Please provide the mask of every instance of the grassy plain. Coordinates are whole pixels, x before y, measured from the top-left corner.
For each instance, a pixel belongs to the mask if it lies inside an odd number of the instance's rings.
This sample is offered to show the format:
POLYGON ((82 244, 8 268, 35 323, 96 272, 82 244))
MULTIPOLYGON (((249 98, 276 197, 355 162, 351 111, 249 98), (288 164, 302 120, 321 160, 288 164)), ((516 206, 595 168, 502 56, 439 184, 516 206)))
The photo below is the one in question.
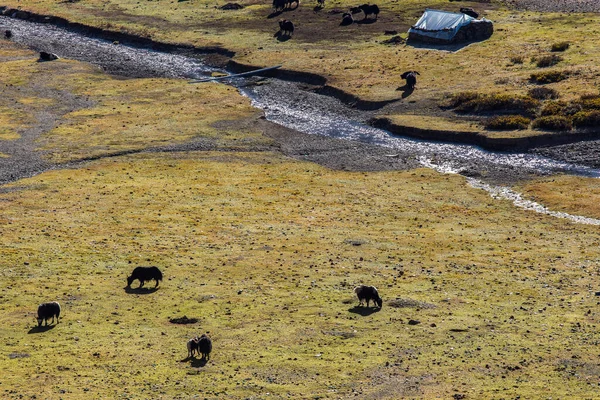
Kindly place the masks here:
MULTIPOLYGON (((50 171, 0 188, 0 390, 3 398, 202 398, 373 398, 486 398, 595 397, 600 372, 594 347, 600 342, 597 288, 600 258, 599 227, 575 224, 519 209, 470 187, 462 177, 425 170, 362 173, 330 170, 268 151, 250 151, 270 142, 250 125, 218 123, 258 118, 246 100, 224 85, 198 91, 183 82, 171 80, 114 80, 86 65, 68 61, 37 63, 35 54, 3 42, 0 67, 4 89, 0 114, 10 135, 0 140, 19 140, 21 130, 38 123, 39 115, 54 114, 54 122, 36 144, 50 160, 61 162, 102 157, 70 169, 50 171), (135 265, 159 265, 166 278, 155 292, 127 293, 125 278, 135 265), (356 308, 351 288, 360 283, 376 284, 385 300, 383 310, 370 314, 356 308), (163 152, 104 157, 127 151, 199 139, 211 140, 215 151, 163 152), (43 333, 34 329, 37 303, 57 299, 63 306, 63 322, 43 333), (202 332, 211 332, 215 349, 208 364, 186 359, 185 340, 202 332), (183 316, 200 318, 196 325, 174 325, 168 319, 183 316), (212 113, 215 105, 231 105, 223 114, 212 113), (70 109, 63 109, 60 97, 72 99, 70 109), (211 112, 189 113, 191 107, 204 107, 211 112)), ((575 212, 595 216, 594 196, 580 196, 575 212)), ((529 187, 530 196, 545 196, 543 184, 529 187)), ((571 207, 572 199, 555 197, 553 206, 571 207)), ((55 5, 64 9, 95 4, 80 2, 55 5)), ((565 189, 579 185, 565 178, 565 189)), ((38 8, 50 3, 30 3, 38 8)))

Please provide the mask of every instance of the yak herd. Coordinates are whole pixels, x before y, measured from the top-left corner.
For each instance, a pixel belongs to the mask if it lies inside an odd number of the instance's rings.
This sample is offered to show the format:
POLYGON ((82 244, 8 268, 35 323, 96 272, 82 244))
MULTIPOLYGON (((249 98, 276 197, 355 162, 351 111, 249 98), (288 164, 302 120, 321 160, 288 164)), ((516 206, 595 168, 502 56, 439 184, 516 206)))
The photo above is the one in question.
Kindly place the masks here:
MULTIPOLYGON (((351 7, 348 12, 342 13, 342 17, 341 26, 351 25, 355 22, 354 15, 362 12, 364 14, 363 21, 368 19, 370 15, 374 17, 373 20, 377 20, 380 10, 376 4, 363 4, 356 7, 351 7)), ((295 27, 292 21, 285 19, 279 19, 279 30, 274 36, 285 39, 291 38, 294 32, 295 27)), ((277 14, 287 9, 294 9, 300 6, 300 0, 273 0, 273 8, 277 14)), ((406 88, 410 91, 414 90, 416 83, 416 76, 420 74, 416 71, 406 71, 400 77, 406 80, 406 88)), ((477 15, 473 9, 469 8, 461 8, 461 12, 470 15, 477 15)), ((325 4, 325 0, 317 0, 317 9, 323 8, 325 4)))
MULTIPOLYGON (((359 6, 350 8, 349 12, 343 13, 340 25, 344 26, 352 24, 355 21, 353 15, 363 12, 364 16, 363 20, 367 20, 370 15, 374 16, 373 20, 377 20, 380 11, 378 6, 375 4, 364 4, 359 6)), ((279 13, 288 9, 294 9, 298 7, 301 2, 298 0, 273 0, 272 5, 275 13, 279 13)), ((278 21, 280 29, 276 35, 282 37, 286 37, 288 38, 292 36, 294 31, 294 25, 292 21, 286 19, 282 19, 278 21)), ((323 8, 325 4, 325 0, 317 0, 317 8, 323 8)))
MULTIPOLYGON (((142 288, 145 282, 155 280, 155 289, 163 279, 162 273, 157 266, 151 266, 149 267, 136 267, 127 279, 127 284, 126 288, 130 288, 134 280, 138 280, 140 284, 138 289, 142 288)), ((202 360, 209 360, 212 349, 212 339, 206 333, 188 340, 186 345, 188 353, 188 359, 193 358, 197 355, 201 355, 202 360)), ((60 304, 55 301, 43 303, 38 306, 37 317, 38 327, 41 327, 43 322, 47 327, 49 319, 53 323, 58 324, 60 316, 61 310, 60 304)), ((374 286, 360 285, 353 289, 359 300, 359 306, 364 306, 365 301, 368 308, 371 301, 381 310, 383 301, 377 290, 374 286)))

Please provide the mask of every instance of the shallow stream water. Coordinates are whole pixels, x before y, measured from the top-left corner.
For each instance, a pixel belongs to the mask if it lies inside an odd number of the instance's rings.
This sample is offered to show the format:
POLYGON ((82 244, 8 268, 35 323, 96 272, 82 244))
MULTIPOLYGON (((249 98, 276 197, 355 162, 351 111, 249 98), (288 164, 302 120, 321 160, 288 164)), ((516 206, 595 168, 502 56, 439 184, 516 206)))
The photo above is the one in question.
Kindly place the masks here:
MULTIPOLYGON (((415 157, 422 165, 444 173, 461 173, 479 168, 496 169, 541 175, 559 172, 600 178, 600 170, 550 159, 529 153, 506 153, 485 151, 475 146, 425 141, 395 136, 384 130, 369 126, 366 122, 370 114, 351 110, 336 99, 308 91, 302 91, 297 83, 271 79, 256 83, 256 78, 248 79, 239 78, 222 81, 238 88, 242 94, 250 98, 254 106, 263 110, 268 120, 304 133, 322 135, 383 146, 390 149, 390 156, 415 157)), ((197 58, 148 50, 88 37, 46 24, 39 24, 0 16, 0 29, 10 29, 13 34, 12 40, 36 50, 54 53, 61 57, 87 62, 98 66, 109 73, 128 76, 149 76, 191 79, 205 77, 216 70, 205 65, 197 58)), ((508 199, 519 207, 580 223, 600 225, 600 220, 554 212, 539 204, 523 199, 521 195, 507 188, 488 184, 469 176, 469 181, 472 186, 488 191, 494 198, 508 199)))

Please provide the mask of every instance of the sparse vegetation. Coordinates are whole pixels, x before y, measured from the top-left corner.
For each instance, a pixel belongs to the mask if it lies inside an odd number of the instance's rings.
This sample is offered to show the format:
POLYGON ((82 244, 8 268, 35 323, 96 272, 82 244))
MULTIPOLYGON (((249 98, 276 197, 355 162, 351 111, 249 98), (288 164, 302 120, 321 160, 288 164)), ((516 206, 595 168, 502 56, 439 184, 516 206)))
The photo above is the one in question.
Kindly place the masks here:
POLYGON ((542 116, 533 120, 532 127, 536 129, 546 130, 553 131, 570 131, 573 126, 571 119, 567 117, 558 115, 551 115, 547 116, 542 116))
POLYGON ((550 54, 552 55, 545 55, 532 58, 532 62, 534 62, 538 68, 545 68, 553 66, 557 64, 562 61, 564 61, 562 57, 555 54, 550 54))
POLYGON ((521 55, 518 55, 510 57, 510 62, 513 64, 523 64, 524 62, 524 57, 521 55))
POLYGON ((565 71, 557 70, 551 71, 544 71, 531 74, 530 79, 531 82, 539 84, 546 84, 559 82, 564 80, 568 78, 569 74, 565 71))
POLYGON ((581 111, 577 113, 573 116, 573 125, 578 128, 600 128, 600 111, 596 110, 590 111, 581 111))
POLYGON ((536 99, 540 100, 555 99, 559 98, 559 94, 558 91, 552 88, 544 87, 536 87, 534 88, 533 88, 528 91, 528 95, 533 98, 536 99))
POLYGON ((508 115, 506 116, 498 116, 490 118, 486 123, 486 128, 490 130, 520 130, 527 129, 531 121, 530 119, 520 115, 508 115))
POLYGON ((470 113, 479 114, 492 112, 499 113, 518 113, 526 115, 531 115, 540 105, 539 101, 529 96, 502 94, 486 94, 474 96, 470 93, 458 94, 451 97, 450 102, 456 112, 463 113, 470 113))
POLYGON ((565 41, 561 42, 560 42, 552 44, 551 49, 552 52, 563 52, 567 50, 570 46, 570 43, 565 41))

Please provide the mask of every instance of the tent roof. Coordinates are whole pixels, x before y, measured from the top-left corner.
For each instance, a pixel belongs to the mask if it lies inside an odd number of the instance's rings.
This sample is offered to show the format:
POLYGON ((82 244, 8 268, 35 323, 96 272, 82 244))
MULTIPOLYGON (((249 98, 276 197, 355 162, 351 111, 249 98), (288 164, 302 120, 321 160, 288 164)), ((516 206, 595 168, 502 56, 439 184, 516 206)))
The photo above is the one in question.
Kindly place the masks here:
POLYGON ((451 40, 456 34, 461 27, 468 25, 475 19, 468 15, 461 13, 457 13, 438 10, 426 9, 421 17, 414 26, 410 28, 409 32, 440 39, 451 40))

